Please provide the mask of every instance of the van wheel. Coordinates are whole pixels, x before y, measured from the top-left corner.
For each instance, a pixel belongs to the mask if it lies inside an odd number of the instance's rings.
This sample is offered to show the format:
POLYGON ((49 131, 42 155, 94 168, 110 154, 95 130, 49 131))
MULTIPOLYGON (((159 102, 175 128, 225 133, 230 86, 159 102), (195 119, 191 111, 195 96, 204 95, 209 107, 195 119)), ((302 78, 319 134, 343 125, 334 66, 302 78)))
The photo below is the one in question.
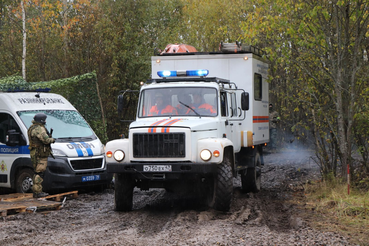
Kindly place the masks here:
POLYGON ((16 179, 15 189, 17 193, 28 193, 32 192, 33 181, 32 178, 34 173, 33 172, 31 169, 21 169, 18 173, 16 179))
POLYGON ((259 152, 257 151, 253 159, 254 161, 254 167, 250 167, 246 170, 242 171, 241 176, 242 190, 245 192, 252 192, 256 193, 260 191, 261 187, 261 160, 259 152))
POLYGON ((133 197, 134 181, 129 175, 123 174, 115 174, 114 178, 115 182, 114 181, 115 190, 114 188, 115 196, 115 210, 118 211, 128 211, 132 210, 133 201, 133 197))
POLYGON ((218 165, 217 172, 216 176, 214 177, 214 181, 212 189, 212 198, 210 204, 210 206, 217 210, 224 211, 228 211, 230 208, 232 198, 233 194, 233 180, 232 169, 230 165, 230 160, 225 155, 224 157, 223 163, 218 165))

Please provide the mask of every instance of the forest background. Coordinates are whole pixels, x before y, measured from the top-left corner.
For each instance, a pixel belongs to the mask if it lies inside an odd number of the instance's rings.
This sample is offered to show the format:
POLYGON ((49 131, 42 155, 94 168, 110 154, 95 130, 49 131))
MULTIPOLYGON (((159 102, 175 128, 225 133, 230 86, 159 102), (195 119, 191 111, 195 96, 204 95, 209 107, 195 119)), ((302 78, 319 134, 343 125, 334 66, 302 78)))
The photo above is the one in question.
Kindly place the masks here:
POLYGON ((15 81, 21 77, 26 82, 40 82, 44 81, 65 83, 75 98, 79 92, 93 88, 101 102, 92 106, 81 96, 73 103, 91 107, 90 117, 98 120, 90 123, 103 142, 117 138, 127 131, 127 125, 120 122, 116 108, 116 98, 121 90, 139 88, 139 82, 150 78, 150 58, 156 49, 164 49, 168 43, 184 43, 192 45, 199 51, 217 51, 220 42, 239 42, 256 46, 266 51, 264 57, 270 64, 270 101, 281 116, 279 143, 280 149, 295 141, 308 147, 315 146, 316 160, 325 178, 334 177, 347 178, 347 166, 352 170, 352 177, 358 185, 369 186, 369 127, 368 123, 369 113, 368 60, 369 38, 369 4, 366 0, 198 0, 0 0, 0 79, 15 81), (80 76, 92 81, 73 89, 71 82, 80 80, 80 76))

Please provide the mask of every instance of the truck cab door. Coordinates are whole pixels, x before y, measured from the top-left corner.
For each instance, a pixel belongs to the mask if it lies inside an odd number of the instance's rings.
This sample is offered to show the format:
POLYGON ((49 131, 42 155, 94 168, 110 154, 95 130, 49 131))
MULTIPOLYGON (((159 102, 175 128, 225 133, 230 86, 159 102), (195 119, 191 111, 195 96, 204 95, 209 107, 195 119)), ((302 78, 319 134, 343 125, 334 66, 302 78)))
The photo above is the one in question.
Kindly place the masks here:
POLYGON ((243 128, 242 123, 243 125, 243 120, 245 116, 245 112, 241 108, 241 96, 242 90, 235 90, 231 92, 233 93, 229 93, 230 99, 230 110, 232 113, 230 119, 230 125, 232 133, 232 141, 234 145, 234 150, 235 152, 239 152, 241 148, 241 132, 243 128))
POLYGON ((242 91, 234 90, 227 91, 221 92, 221 115, 224 120, 225 118, 225 127, 226 137, 232 141, 235 153, 239 151, 241 147, 241 134, 240 132, 242 128, 242 120, 244 117, 244 111, 242 111, 240 103, 240 96, 242 91))

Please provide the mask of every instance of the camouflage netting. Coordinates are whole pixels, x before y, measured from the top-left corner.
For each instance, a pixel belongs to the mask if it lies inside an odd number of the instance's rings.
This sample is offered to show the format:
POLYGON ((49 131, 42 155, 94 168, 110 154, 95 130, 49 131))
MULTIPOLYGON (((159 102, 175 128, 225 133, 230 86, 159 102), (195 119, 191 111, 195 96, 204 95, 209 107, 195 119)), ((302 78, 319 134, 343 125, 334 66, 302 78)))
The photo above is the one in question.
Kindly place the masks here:
POLYGON ((97 89, 97 77, 95 72, 85 74, 63 79, 55 80, 44 82, 27 82, 20 76, 11 76, 3 78, 0 78, 0 91, 31 91, 49 88, 50 92, 62 95, 70 102, 74 105, 74 106, 88 122, 102 141, 105 141, 105 128, 103 125, 101 110, 97 89))
POLYGON ((0 78, 0 90, 3 91, 7 91, 26 90, 30 90, 30 83, 28 83, 20 76, 8 76, 10 77, 0 78))

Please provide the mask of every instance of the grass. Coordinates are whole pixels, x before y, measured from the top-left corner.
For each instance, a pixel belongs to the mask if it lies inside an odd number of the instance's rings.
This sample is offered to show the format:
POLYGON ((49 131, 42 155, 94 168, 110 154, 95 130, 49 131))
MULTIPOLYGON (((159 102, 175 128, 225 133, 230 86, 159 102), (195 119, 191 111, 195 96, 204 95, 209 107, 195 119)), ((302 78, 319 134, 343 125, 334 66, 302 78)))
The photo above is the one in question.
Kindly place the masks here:
POLYGON ((369 245, 369 191, 360 190, 352 187, 350 187, 350 194, 348 194, 348 188, 347 184, 343 184, 336 181, 332 181, 328 182, 317 182, 304 185, 308 208, 316 211, 318 216, 325 219, 324 220, 314 219, 313 223, 317 228, 333 231, 337 231, 350 238, 350 241, 358 245, 369 245))

